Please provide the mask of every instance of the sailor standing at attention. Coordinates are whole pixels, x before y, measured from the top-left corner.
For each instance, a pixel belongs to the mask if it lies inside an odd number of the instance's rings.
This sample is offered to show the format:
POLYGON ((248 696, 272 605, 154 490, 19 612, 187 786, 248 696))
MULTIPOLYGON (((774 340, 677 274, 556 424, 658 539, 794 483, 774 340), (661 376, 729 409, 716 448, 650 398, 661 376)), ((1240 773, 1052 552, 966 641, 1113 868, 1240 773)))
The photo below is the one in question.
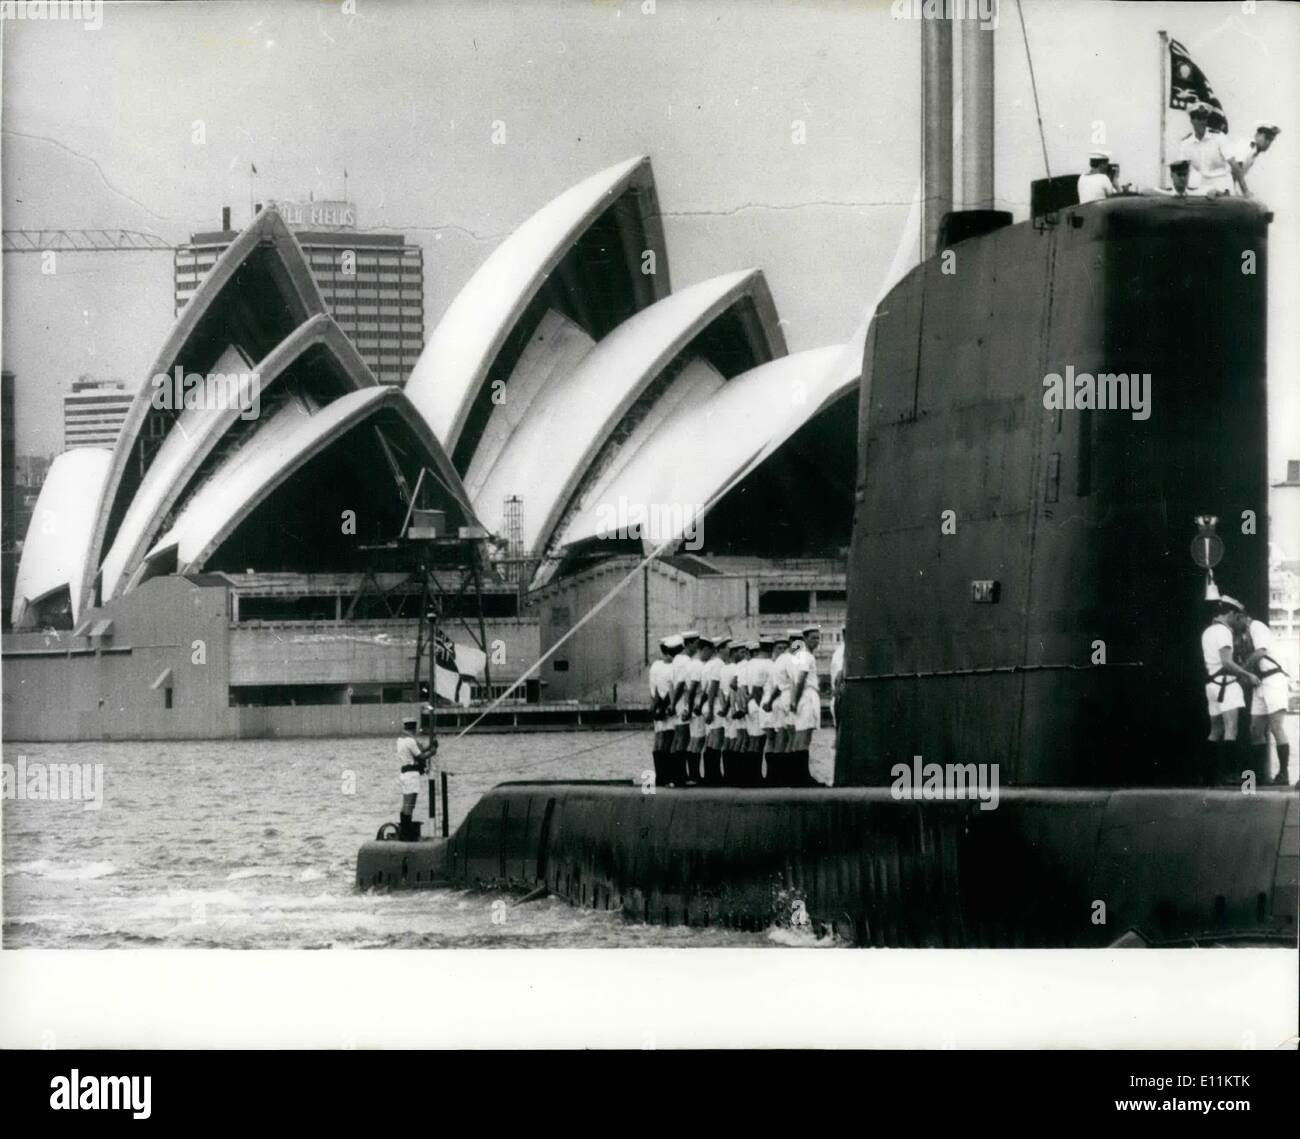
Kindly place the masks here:
POLYGON ((766 687, 770 679, 772 641, 765 635, 751 643, 751 659, 747 662, 743 683, 745 687, 746 715, 745 728, 747 740, 745 764, 742 769, 745 786, 759 786, 762 781, 763 755, 767 741, 767 714, 762 709, 766 687))
POLYGON ((810 753, 812 738, 821 721, 821 702, 819 680, 814 654, 820 643, 820 626, 812 625, 801 630, 802 647, 792 655, 792 674, 795 679, 792 694, 793 727, 791 745, 791 781, 794 786, 821 786, 810 773, 810 753))
POLYGON ((702 782, 707 785, 722 785, 722 752, 725 736, 727 701, 723 682, 729 667, 726 660, 731 640, 727 635, 713 638, 713 655, 707 658, 702 670, 703 697, 702 704, 705 721, 705 743, 703 751, 702 782))
POLYGON ((738 680, 744 659, 747 654, 744 642, 737 641, 732 643, 723 666, 720 684, 720 702, 724 724, 722 749, 723 757, 722 783, 734 784, 732 765, 733 754, 736 749, 739 723, 736 717, 739 703, 738 680))
POLYGON ((790 701, 794 680, 790 669, 793 643, 797 638, 797 633, 788 631, 779 635, 775 643, 771 674, 763 706, 771 715, 771 723, 774 730, 767 751, 766 784, 774 786, 789 786, 789 750, 793 724, 790 701))
POLYGON ((694 658, 698 643, 698 632, 688 631, 680 634, 684 647, 674 656, 672 664, 673 704, 676 716, 670 761, 668 765, 667 786, 685 785, 689 747, 692 691, 692 675, 694 671, 694 658))
POLYGON ((1215 616, 1201 637, 1203 657, 1208 676, 1206 694, 1210 718, 1209 740, 1213 757, 1207 777, 1209 782, 1216 782, 1227 770, 1225 751, 1229 752, 1237 737, 1238 712, 1245 706, 1243 686, 1255 687, 1255 676, 1234 661, 1234 614, 1245 611, 1241 603, 1224 594, 1216 605, 1215 616))
POLYGON ((674 731, 672 661, 682 651, 683 641, 679 635, 674 634, 660 641, 661 656, 650 666, 649 681, 652 715, 654 726, 652 753, 656 785, 665 785, 669 780, 670 759, 674 731))
POLYGON ((1268 737, 1272 736, 1277 750, 1279 769, 1273 783, 1289 786, 1289 743, 1284 723, 1289 701, 1289 686, 1286 672, 1272 655, 1273 633, 1269 626, 1243 612, 1234 616, 1240 632, 1244 634, 1247 656, 1243 663, 1258 677, 1258 683, 1253 692, 1250 713, 1250 739, 1252 754, 1252 765, 1259 783, 1265 782, 1268 764, 1268 737))
POLYGON ((1198 178, 1192 182, 1193 193, 1210 197, 1217 197, 1230 193, 1234 180, 1239 178, 1240 167, 1225 135, 1208 128, 1210 107, 1202 102, 1194 102, 1187 109, 1193 130, 1180 141, 1180 157, 1188 161, 1198 178))
POLYGON ((1094 150, 1089 155, 1089 171, 1077 179, 1077 195, 1080 204, 1102 200, 1114 193, 1115 189, 1108 171, 1110 164, 1110 154, 1103 150, 1094 150))
POLYGON ((734 686, 732 691, 729 724, 732 735, 728 743, 728 752, 724 767, 724 779, 728 786, 746 786, 748 770, 751 764, 750 749, 750 737, 747 730, 749 714, 748 682, 755 643, 739 641, 733 645, 733 660, 735 664, 734 686))
POLYGON ((396 750, 399 767, 399 782, 402 798, 399 820, 398 839, 402 841, 414 841, 418 837, 413 817, 421 781, 427 770, 428 761, 437 752, 437 740, 433 740, 427 750, 421 747, 416 737, 417 719, 412 716, 402 720, 402 731, 396 742, 396 750))
POLYGON ((702 781, 701 765, 707 732, 705 717, 705 686, 703 678, 704 665, 713 657, 713 640, 705 635, 697 635, 697 651, 692 660, 691 675, 689 734, 686 771, 686 786, 697 785, 702 781))

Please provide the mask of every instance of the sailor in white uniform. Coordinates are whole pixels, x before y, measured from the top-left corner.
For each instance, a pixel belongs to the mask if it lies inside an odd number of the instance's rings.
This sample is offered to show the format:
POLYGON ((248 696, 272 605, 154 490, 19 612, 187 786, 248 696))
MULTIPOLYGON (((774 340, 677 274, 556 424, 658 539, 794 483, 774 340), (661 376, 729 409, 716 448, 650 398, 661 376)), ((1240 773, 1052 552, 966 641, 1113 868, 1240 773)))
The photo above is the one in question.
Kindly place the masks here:
POLYGON ((680 635, 674 634, 660 641, 660 658, 653 662, 649 671, 649 683, 654 732, 652 751, 656 785, 664 785, 668 780, 674 728, 672 660, 683 651, 684 643, 680 635))
POLYGON ((433 740, 430 747, 426 749, 421 747, 416 737, 417 719, 413 716, 402 720, 402 731, 396 742, 396 752, 399 768, 399 785, 402 797, 399 821, 398 840, 413 841, 418 837, 416 826, 412 821, 421 783, 426 773, 429 759, 437 752, 437 740, 433 740))
POLYGON ((723 778, 723 782, 735 786, 734 772, 732 766, 734 756, 742 741, 744 710, 740 694, 740 676, 748 656, 747 645, 742 641, 734 641, 730 647, 729 660, 722 666, 721 697, 724 703, 723 778))
POLYGON ((814 654, 820 643, 820 626, 812 625, 801 630, 800 648, 792 654, 791 670, 794 681, 792 694, 793 728, 791 743, 791 783, 796 786, 820 786, 810 773, 810 754, 812 738, 821 721, 821 700, 818 673, 814 654))
POLYGON ((1246 706, 1243 691, 1245 686, 1253 688, 1256 682, 1254 675, 1234 661, 1234 630, 1235 614, 1244 612, 1244 606, 1233 598, 1223 594, 1216 606, 1216 612, 1212 622, 1203 632, 1201 639, 1203 658, 1208 678, 1205 689, 1210 719, 1209 741, 1213 758, 1207 775, 1210 781, 1217 781, 1227 770, 1227 758, 1237 737, 1238 711, 1246 706))
POLYGON ((729 636, 712 637, 713 653, 703 666, 702 673, 703 690, 701 700, 705 722, 705 743, 703 751, 702 782, 707 785, 722 785, 722 753, 725 736, 727 701, 723 683, 729 666, 725 658, 729 652, 731 640, 729 636))
POLYGON ((1276 124, 1265 121, 1256 124, 1254 133, 1251 139, 1232 149, 1232 156, 1236 161, 1236 165, 1233 169, 1234 182, 1237 190, 1242 196, 1250 197, 1251 193, 1246 182, 1246 175, 1250 172, 1259 156, 1268 151, 1281 129, 1276 124))
POLYGON ((686 760, 686 786, 699 785, 702 781, 702 761, 708 727, 706 723, 706 685, 704 677, 704 667, 714 656, 713 638, 700 634, 697 640, 697 652, 692 661, 691 672, 689 739, 686 760))
POLYGON ((673 705, 675 714, 674 731, 666 785, 679 786, 686 782, 687 762, 690 741, 691 703, 693 699, 692 679, 695 668, 694 658, 698 644, 698 632, 692 630, 681 633, 683 648, 672 660, 673 705))
POLYGON ((754 766, 752 739, 748 730, 750 716, 749 683, 757 642, 735 642, 733 646, 734 673, 728 725, 731 734, 724 763, 724 779, 729 786, 746 786, 750 784, 750 773, 754 766))
POLYGON ((794 646, 798 639, 798 630, 788 630, 779 636, 774 647, 774 656, 768 690, 763 707, 771 713, 774 734, 768 745, 766 781, 769 785, 790 786, 789 755, 793 730, 793 711, 791 703, 794 681, 791 665, 794 646))
POLYGON ((747 714, 745 728, 748 741, 747 753, 749 757, 745 765, 745 785, 756 786, 762 783, 763 754, 768 743, 770 714, 762 710, 767 688, 770 681, 772 640, 768 635, 761 635, 757 641, 751 642, 751 657, 747 664, 744 678, 747 714))
POLYGON ((1236 159, 1227 137, 1220 132, 1208 129, 1210 108, 1204 102, 1194 102, 1187 109, 1193 130, 1180 141, 1180 156, 1189 162, 1193 173, 1191 193, 1208 197, 1215 197, 1230 194, 1235 176, 1236 159))
POLYGON ((1235 616, 1241 633, 1245 634, 1243 647, 1247 654, 1244 664, 1259 680, 1253 691, 1250 712, 1250 739, 1252 751, 1252 764, 1259 782, 1263 782, 1267 774, 1268 740, 1271 734, 1277 751, 1279 770, 1272 782, 1289 787, 1289 743, 1284 723, 1289 701, 1289 687, 1287 673, 1272 655, 1273 633, 1268 625, 1243 612, 1235 616))
POLYGON ((1077 195, 1080 204, 1102 200, 1116 192, 1109 173, 1110 157, 1109 152, 1102 150, 1094 150, 1089 155, 1089 171, 1077 179, 1077 195))

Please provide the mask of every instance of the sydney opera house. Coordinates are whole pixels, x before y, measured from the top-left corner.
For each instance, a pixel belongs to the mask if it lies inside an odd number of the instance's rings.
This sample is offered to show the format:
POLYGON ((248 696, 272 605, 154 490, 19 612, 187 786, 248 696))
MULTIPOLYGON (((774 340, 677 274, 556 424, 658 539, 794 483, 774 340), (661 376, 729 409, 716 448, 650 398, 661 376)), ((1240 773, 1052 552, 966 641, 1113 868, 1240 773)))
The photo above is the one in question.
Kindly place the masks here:
POLYGON ((811 618, 827 624, 829 654, 842 627, 862 340, 790 354, 763 271, 746 268, 674 290, 651 162, 639 156, 584 179, 533 214, 493 251, 447 308, 404 388, 381 386, 328 312, 293 233, 273 208, 262 210, 215 264, 177 319, 132 407, 115 448, 66 451, 51 467, 22 550, 4 651, 5 729, 8 738, 192 738, 279 734, 364 734, 387 731, 418 696, 413 679, 416 622, 429 572, 442 592, 443 623, 457 641, 485 639, 490 661, 480 700, 526 677, 512 698, 593 708, 644 704, 644 675, 660 637, 689 624, 744 634, 811 618), (217 400, 197 382, 193 398, 167 398, 167 377, 241 378, 244 400, 217 400), (413 517, 433 521, 440 543, 407 541, 413 517), (630 575, 611 603, 592 609, 630 575))

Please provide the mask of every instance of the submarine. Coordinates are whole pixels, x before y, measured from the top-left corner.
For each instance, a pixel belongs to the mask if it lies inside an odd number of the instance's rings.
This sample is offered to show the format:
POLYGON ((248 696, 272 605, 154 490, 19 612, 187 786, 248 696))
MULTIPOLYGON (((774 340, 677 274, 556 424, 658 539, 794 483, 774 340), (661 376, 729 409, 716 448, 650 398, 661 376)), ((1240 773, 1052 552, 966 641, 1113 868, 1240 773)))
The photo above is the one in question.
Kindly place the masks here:
POLYGON ((579 906, 620 911, 631 921, 756 929, 806 921, 852 945, 923 947, 1295 945, 1300 806, 1295 789, 1213 785, 1199 637, 1208 620, 1206 583, 1216 581, 1254 612, 1267 612, 1266 343, 1268 208, 1257 201, 1126 194, 1080 205, 1073 175, 1035 182, 1027 221, 992 208, 992 37, 977 37, 962 70, 965 210, 952 210, 950 31, 930 20, 922 32, 927 257, 880 300, 866 336, 860 394, 843 694, 839 706, 833 788, 664 788, 570 781, 505 783, 486 793, 447 840, 367 842, 357 856, 359 889, 450 885, 549 892, 579 906), (995 810, 971 795, 899 793, 899 772, 929 765, 992 765, 1001 783, 995 810), (1120 375, 1145 384, 1145 406, 1066 406, 1050 398, 1052 377, 1108 379, 1116 396, 1120 375), (1211 524, 1223 557, 1211 568, 1195 555, 1211 524))

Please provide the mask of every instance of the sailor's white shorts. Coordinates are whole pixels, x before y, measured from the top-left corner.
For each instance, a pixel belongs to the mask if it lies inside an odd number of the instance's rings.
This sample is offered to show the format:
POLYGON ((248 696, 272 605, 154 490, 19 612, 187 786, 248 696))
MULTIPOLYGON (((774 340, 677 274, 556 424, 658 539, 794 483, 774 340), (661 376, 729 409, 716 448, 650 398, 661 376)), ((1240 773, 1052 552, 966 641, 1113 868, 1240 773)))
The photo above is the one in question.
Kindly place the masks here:
POLYGON ((399 786, 403 795, 418 794, 421 782, 421 777, 418 771, 399 772, 399 786))
POLYGON ((725 739, 735 739, 739 735, 743 725, 742 721, 733 718, 728 713, 724 726, 725 739))
POLYGON ((1251 716, 1263 716, 1286 710, 1289 702, 1289 688, 1286 674, 1276 673, 1264 679, 1253 691, 1251 709, 1251 716))
POLYGON ((815 730, 820 727, 821 711, 820 695, 816 689, 806 688, 802 694, 793 719, 793 725, 796 731, 806 731, 815 730))
POLYGON ((657 733, 672 731, 676 725, 674 719, 657 719, 653 721, 653 731, 657 733))
POLYGON ((791 695, 790 690, 780 691, 773 702, 769 725, 778 729, 793 727, 794 719, 790 705, 791 695))
POLYGON ((707 733, 707 728, 703 715, 692 716, 690 720, 690 729, 689 734, 692 739, 696 739, 704 737, 707 733))
POLYGON ((1219 699, 1220 682, 1216 680, 1206 684, 1206 694, 1210 717, 1216 717, 1227 711, 1243 708, 1245 704, 1244 696, 1240 682, 1233 678, 1224 688, 1222 703, 1219 699))
POLYGON ((760 737, 764 735, 763 714, 761 710, 761 701, 754 699, 750 699, 747 706, 747 713, 744 723, 745 730, 748 735, 754 737, 760 737))

